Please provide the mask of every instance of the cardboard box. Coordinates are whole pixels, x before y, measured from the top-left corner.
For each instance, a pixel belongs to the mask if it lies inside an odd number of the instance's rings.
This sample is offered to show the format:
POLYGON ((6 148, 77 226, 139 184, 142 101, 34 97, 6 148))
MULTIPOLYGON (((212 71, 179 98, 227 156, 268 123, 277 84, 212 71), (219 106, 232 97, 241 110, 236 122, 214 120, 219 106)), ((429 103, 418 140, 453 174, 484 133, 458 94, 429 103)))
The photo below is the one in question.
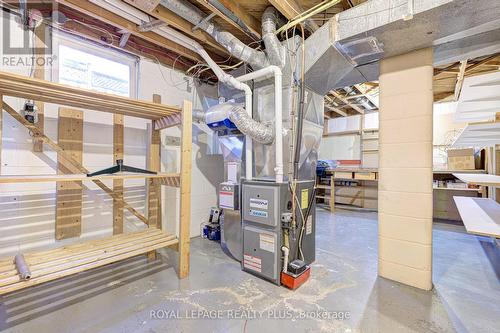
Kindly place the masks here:
POLYGON ((448 170, 473 170, 476 168, 475 153, 473 148, 468 148, 464 149, 451 149, 447 150, 448 162, 448 170))

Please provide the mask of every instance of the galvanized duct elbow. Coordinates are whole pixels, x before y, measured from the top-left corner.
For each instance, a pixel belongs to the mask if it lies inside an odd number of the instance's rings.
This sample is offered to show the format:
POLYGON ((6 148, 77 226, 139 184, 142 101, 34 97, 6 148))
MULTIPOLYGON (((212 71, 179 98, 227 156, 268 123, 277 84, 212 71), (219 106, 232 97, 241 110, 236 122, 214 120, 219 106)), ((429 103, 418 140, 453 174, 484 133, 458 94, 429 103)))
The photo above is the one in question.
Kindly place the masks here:
POLYGON ((256 50, 246 45, 229 32, 223 30, 215 24, 209 21, 205 20, 205 15, 196 7, 187 1, 179 0, 160 0, 161 5, 174 12, 186 20, 195 25, 209 34, 220 44, 229 51, 230 54, 239 59, 249 64, 255 69, 259 69, 268 66, 269 62, 264 52, 256 50))
POLYGON ((284 68, 286 60, 285 59, 285 53, 284 48, 281 44, 276 35, 276 28, 278 21, 278 13, 274 7, 271 6, 266 8, 262 16, 262 38, 264 42, 265 46, 265 50, 268 59, 271 65, 274 65, 282 69, 284 68))
POLYGON ((265 144, 269 144, 273 143, 274 139, 274 132, 273 127, 256 121, 247 113, 245 109, 238 105, 234 105, 229 112, 229 118, 243 134, 250 136, 254 140, 260 143, 265 144))

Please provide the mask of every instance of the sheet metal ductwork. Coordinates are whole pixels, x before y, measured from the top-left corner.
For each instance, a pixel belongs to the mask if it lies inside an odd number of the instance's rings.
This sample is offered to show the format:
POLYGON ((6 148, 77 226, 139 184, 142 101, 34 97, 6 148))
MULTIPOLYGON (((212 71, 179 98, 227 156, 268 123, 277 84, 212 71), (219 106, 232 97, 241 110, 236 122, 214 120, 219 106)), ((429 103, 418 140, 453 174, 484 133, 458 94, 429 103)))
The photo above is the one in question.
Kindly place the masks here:
POLYGON ((214 39, 231 53, 235 57, 249 64, 255 69, 259 69, 268 66, 269 62, 264 52, 256 50, 244 44, 232 34, 223 30, 216 24, 210 21, 204 20, 205 14, 186 0, 161 0, 160 4, 206 32, 211 35, 214 39))
POLYGON ((265 49, 268 59, 271 65, 274 65, 282 69, 284 68, 286 61, 285 56, 285 52, 284 48, 276 36, 276 28, 278 21, 278 13, 274 7, 267 7, 262 16, 262 38, 264 42, 266 48, 265 49))
POLYGON ((205 14, 196 7, 187 1, 183 0, 161 0, 161 5, 174 12, 186 20, 197 26, 209 34, 235 57, 249 64, 256 70, 272 65, 277 66, 282 69, 285 64, 285 54, 284 49, 276 36, 276 26, 278 23, 278 13, 274 7, 269 7, 264 11, 262 19, 262 37, 266 48, 265 52, 256 50, 243 43, 231 33, 224 30, 215 23, 205 20, 205 14))
POLYGON ((308 87, 320 94, 326 94, 330 90, 369 81, 377 80, 379 75, 379 60, 424 48, 434 47, 434 64, 443 64, 467 58, 472 58, 490 54, 500 51, 500 2, 488 0, 415 0, 411 1, 393 0, 371 0, 355 7, 337 14, 306 40, 306 83, 308 87))

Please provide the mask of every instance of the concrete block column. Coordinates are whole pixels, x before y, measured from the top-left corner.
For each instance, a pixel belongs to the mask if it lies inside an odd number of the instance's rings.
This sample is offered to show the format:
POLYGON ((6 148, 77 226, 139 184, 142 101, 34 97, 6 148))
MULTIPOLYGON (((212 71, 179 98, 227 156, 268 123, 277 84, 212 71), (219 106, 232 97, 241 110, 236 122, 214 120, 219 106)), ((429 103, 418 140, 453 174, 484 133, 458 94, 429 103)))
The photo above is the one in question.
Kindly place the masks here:
POLYGON ((433 213, 432 184, 433 98, 433 49, 423 49, 406 54, 382 60, 380 66, 379 164, 379 211, 378 215, 379 225, 379 258, 378 267, 380 276, 422 289, 428 290, 432 289, 432 217, 433 213))

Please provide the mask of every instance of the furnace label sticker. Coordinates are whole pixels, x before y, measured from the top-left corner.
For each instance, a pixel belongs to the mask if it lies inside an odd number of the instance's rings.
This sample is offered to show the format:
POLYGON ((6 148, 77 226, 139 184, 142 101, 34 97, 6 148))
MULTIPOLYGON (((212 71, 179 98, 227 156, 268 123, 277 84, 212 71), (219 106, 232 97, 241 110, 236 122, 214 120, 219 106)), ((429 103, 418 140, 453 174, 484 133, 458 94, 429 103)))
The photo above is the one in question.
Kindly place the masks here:
POLYGON ((306 227, 306 235, 308 235, 312 233, 312 216, 310 216, 307 218, 306 227))
POLYGON ((252 216, 257 217, 266 218, 268 217, 268 213, 266 211, 262 211, 256 210, 251 209, 249 213, 252 216))
POLYGON ((234 209, 234 192, 224 191, 219 191, 219 206, 222 208, 230 209, 234 209))
POLYGON ((261 268, 261 260, 260 258, 245 254, 243 264, 245 268, 255 271, 260 273, 262 271, 261 268))
POLYGON ((303 189, 301 192, 301 208, 304 209, 308 208, 308 204, 309 200, 308 195, 309 197, 309 190, 307 189, 303 189))
POLYGON ((268 210, 268 200, 254 198, 250 198, 250 207, 253 208, 259 209, 268 210))
POLYGON ((268 234, 264 234, 263 233, 259 234, 260 240, 260 249, 274 253, 275 251, 275 240, 273 236, 268 234))

